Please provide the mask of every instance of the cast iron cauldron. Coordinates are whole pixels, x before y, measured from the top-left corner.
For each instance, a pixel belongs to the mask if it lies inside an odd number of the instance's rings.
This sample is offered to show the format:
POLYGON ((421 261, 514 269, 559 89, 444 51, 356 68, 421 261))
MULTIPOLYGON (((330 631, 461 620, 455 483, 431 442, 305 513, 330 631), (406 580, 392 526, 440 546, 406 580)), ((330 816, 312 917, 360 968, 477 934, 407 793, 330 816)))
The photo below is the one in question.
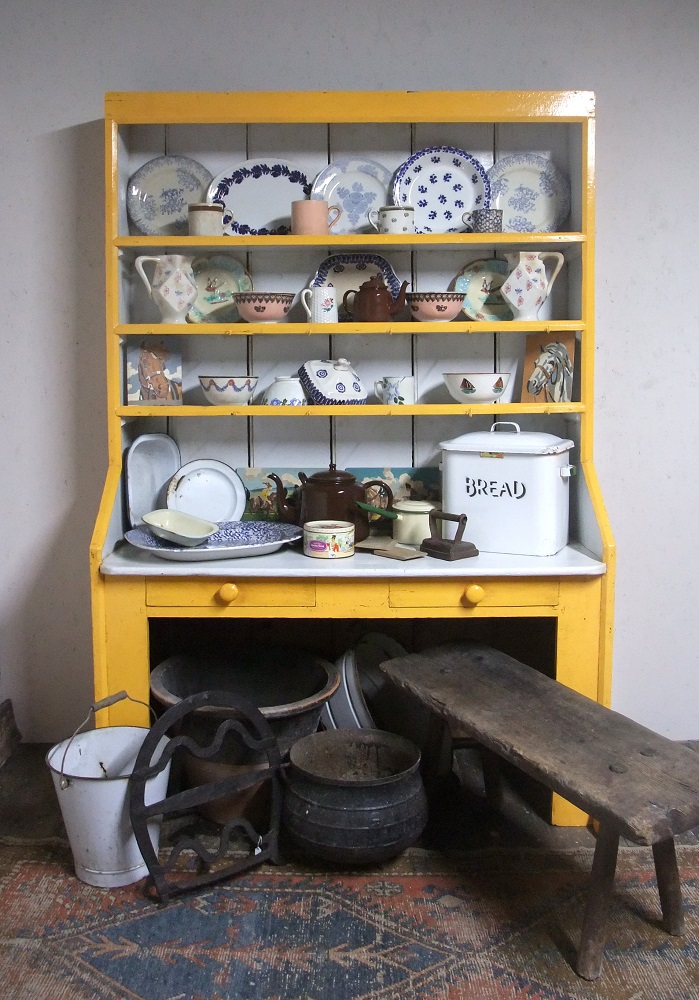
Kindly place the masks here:
POLYGON ((392 733, 375 730, 329 730, 306 736, 293 745, 290 752, 290 764, 286 773, 282 818, 283 827, 291 843, 303 852, 335 862, 360 865, 377 863, 396 856, 419 838, 427 822, 427 800, 419 771, 420 750, 408 740, 392 733))

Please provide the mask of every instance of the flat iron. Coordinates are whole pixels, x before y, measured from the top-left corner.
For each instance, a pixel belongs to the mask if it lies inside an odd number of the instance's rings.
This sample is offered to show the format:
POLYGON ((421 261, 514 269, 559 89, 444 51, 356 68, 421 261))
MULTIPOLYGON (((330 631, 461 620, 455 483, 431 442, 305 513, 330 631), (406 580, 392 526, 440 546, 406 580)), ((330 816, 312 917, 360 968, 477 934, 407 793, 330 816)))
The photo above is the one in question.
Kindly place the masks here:
POLYGON ((423 540, 420 550, 436 558, 451 561, 477 556, 480 552, 473 543, 462 539, 467 520, 467 514, 452 514, 437 510, 431 510, 429 514, 430 532, 430 537, 423 540), (446 520, 457 522, 458 526, 454 539, 443 539, 437 521, 446 520))

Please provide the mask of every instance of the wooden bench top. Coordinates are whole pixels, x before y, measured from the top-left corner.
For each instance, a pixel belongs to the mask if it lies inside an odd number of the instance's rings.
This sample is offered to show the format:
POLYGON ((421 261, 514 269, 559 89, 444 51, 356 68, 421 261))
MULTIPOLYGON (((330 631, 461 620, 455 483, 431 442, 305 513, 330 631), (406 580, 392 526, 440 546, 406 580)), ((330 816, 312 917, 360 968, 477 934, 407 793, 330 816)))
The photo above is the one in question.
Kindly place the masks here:
POLYGON ((460 643, 445 645, 381 663, 382 670, 399 686, 408 690, 452 724, 458 725, 482 745, 552 789, 599 821, 610 822, 626 839, 649 846, 699 825, 699 753, 665 737, 605 707, 507 655, 482 644, 460 643))

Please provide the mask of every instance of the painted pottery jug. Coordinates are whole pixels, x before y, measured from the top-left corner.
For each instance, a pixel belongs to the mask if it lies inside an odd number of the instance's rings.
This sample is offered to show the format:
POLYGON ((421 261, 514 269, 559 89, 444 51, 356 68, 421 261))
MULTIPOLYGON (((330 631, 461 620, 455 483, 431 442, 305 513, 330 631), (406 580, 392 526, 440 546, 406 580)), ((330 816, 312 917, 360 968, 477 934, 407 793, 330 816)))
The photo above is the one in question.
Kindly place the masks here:
POLYGON ((510 307, 515 320, 532 321, 537 320, 539 310, 550 294, 554 282, 564 262, 563 254, 552 251, 543 252, 517 252, 504 254, 511 270, 500 289, 501 296, 510 307), (546 261, 554 262, 549 274, 546 270, 546 261))
POLYGON ((408 283, 404 281, 395 300, 393 298, 381 275, 374 275, 360 286, 359 290, 350 289, 343 295, 343 305, 352 319, 361 322, 379 322, 388 321, 403 310, 406 304, 405 293, 408 283), (354 296, 351 307, 348 302, 349 296, 354 296))
POLYGON ((193 258, 185 255, 138 256, 135 261, 135 267, 145 286, 151 299, 155 302, 159 309, 162 322, 173 323, 185 323, 188 311, 198 296, 198 291, 194 278, 192 267, 193 258), (148 278, 144 265, 150 262, 155 263, 152 279, 148 278))

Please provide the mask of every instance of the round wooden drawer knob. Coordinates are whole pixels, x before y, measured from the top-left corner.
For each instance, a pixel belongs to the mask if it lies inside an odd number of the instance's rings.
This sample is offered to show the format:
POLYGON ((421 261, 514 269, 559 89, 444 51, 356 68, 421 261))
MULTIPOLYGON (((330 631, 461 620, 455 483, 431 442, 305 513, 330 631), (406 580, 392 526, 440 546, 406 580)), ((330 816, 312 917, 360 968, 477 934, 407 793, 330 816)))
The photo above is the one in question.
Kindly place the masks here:
POLYGON ((477 584, 471 584, 466 589, 464 595, 464 602, 473 605, 479 604, 485 598, 485 591, 483 587, 477 584))
POLYGON ((231 603, 235 601, 239 595, 238 587, 233 583, 225 583, 219 588, 218 596, 221 601, 225 603, 231 603))

